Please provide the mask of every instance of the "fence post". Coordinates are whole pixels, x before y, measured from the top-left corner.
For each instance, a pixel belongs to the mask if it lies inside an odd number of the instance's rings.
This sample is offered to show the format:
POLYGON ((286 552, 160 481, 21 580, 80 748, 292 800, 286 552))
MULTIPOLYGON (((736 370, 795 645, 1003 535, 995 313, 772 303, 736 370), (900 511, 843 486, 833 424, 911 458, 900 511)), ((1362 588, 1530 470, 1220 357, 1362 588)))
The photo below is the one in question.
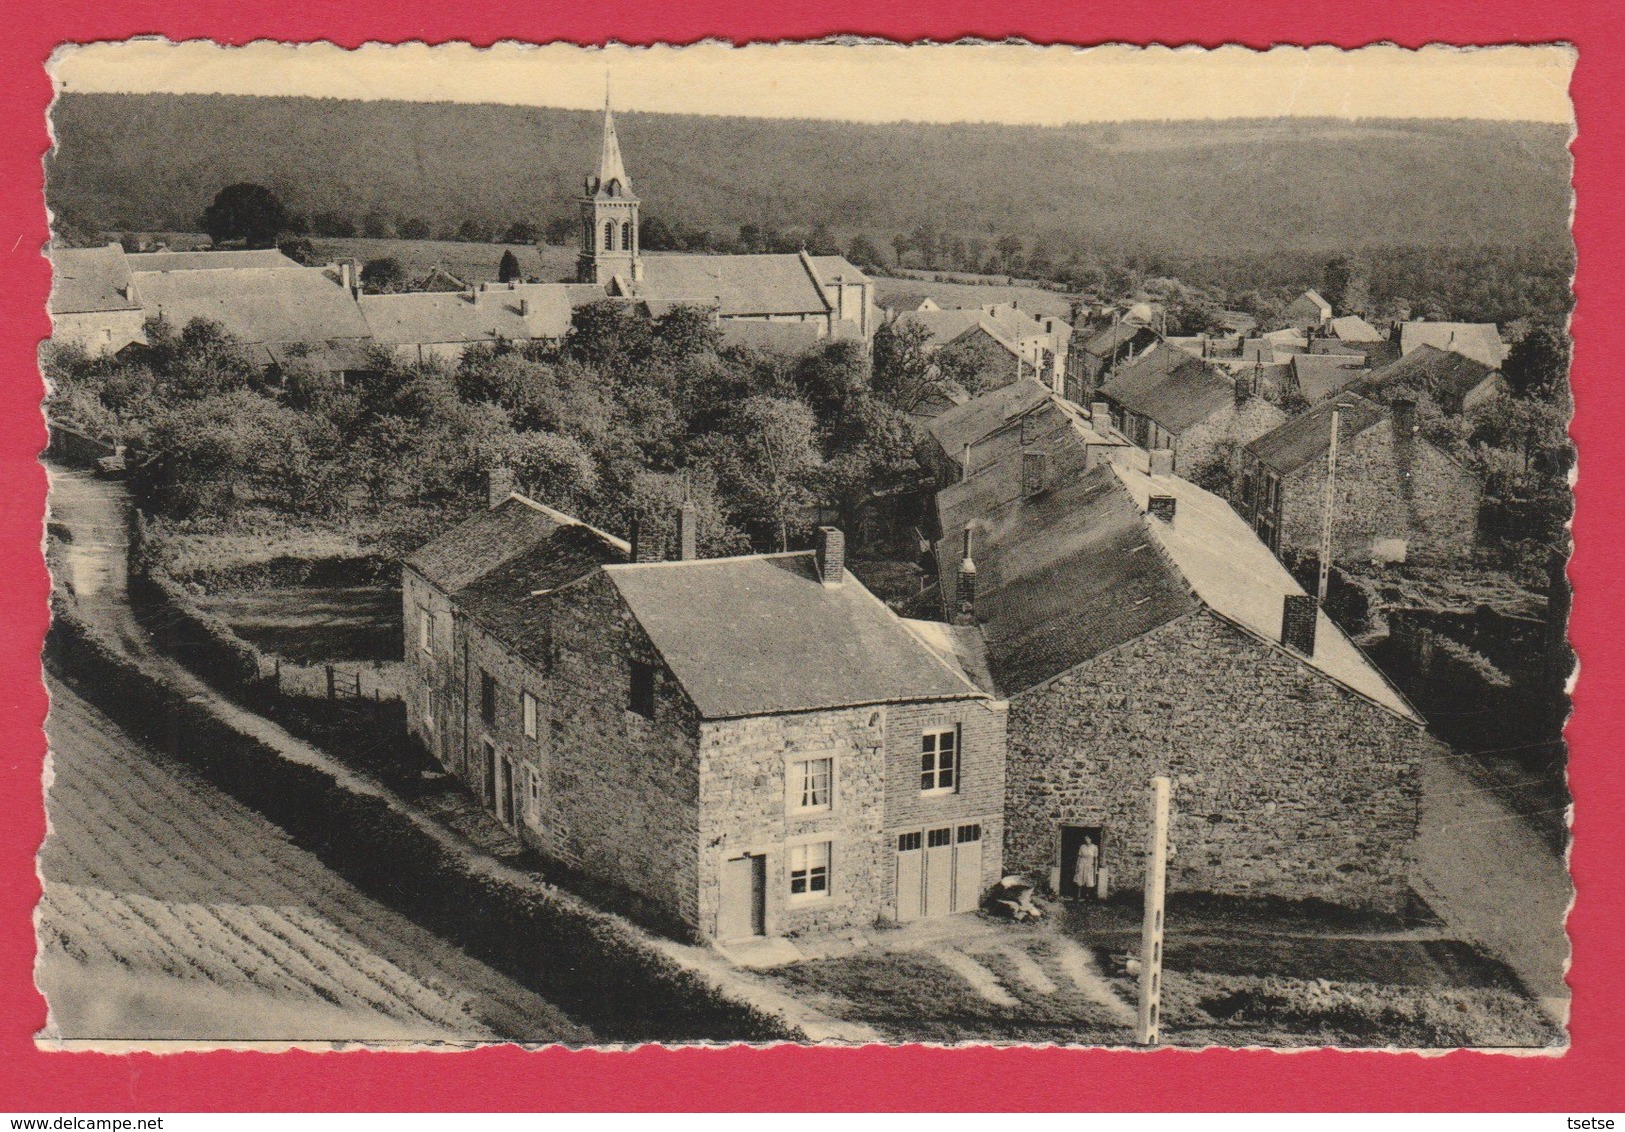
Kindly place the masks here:
POLYGON ((274 680, 277 694, 280 696, 281 692, 281 660, 279 655, 274 658, 274 680))
POLYGON ((362 699, 361 676, 360 672, 358 669, 355 675, 355 697, 358 699, 362 699))
POLYGON ((325 668, 327 687, 327 695, 329 700, 336 699, 335 671, 333 665, 327 664, 325 668))

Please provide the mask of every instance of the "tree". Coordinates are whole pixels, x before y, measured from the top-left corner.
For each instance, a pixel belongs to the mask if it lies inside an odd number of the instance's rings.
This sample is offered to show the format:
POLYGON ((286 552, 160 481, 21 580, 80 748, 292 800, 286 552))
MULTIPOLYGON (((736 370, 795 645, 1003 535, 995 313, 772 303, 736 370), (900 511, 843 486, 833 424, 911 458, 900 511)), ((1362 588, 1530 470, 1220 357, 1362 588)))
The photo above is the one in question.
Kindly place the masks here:
POLYGON ((521 271, 519 262, 512 249, 504 250, 499 263, 499 282, 506 283, 515 282, 521 279, 521 271))
POLYGON ((361 280, 366 292, 373 294, 385 294, 398 292, 403 289, 407 280, 404 266, 395 257, 385 256, 368 262, 361 270, 361 280))
POLYGON ((501 443, 500 456, 513 470, 526 494, 556 507, 575 512, 592 502, 599 488, 599 474, 595 463, 585 447, 576 439, 543 431, 517 433, 501 443))
POLYGON ((428 221, 421 218, 405 218, 400 221, 398 228, 400 238, 411 240, 425 240, 431 238, 432 228, 428 221))
POLYGON ((710 437, 712 453, 735 508, 754 526, 775 532, 779 550, 788 550, 791 537, 811 527, 812 486, 823 466, 816 444, 816 420, 811 410, 799 400, 762 395, 747 398, 737 409, 729 434, 710 437))
POLYGON ((319 237, 330 238, 352 238, 356 236, 356 226, 348 216, 332 211, 324 211, 315 214, 311 219, 310 226, 311 233, 319 237))
POLYGON ((320 264, 322 260, 310 239, 302 236, 283 238, 277 245, 282 254, 306 267, 320 264))
POLYGON ((519 220, 510 224, 502 235, 502 242, 514 244, 535 244, 539 238, 540 232, 536 224, 528 220, 519 220))
POLYGON ((367 212, 363 218, 361 229, 364 237, 376 239, 390 239, 396 236, 396 227, 393 216, 384 209, 375 207, 367 212))
POLYGON ((1544 324, 1532 329, 1512 347, 1502 365, 1502 373, 1517 397, 1551 400, 1565 390, 1570 363, 1571 343, 1566 331, 1544 324))
MULTIPOLYGON (((568 217, 555 216, 547 221, 544 230, 545 243, 552 246, 571 246, 577 238, 579 220, 568 217)), ((651 247, 645 238, 644 247, 651 247)), ((643 232, 647 233, 647 223, 643 228, 643 232)))
POLYGON ((883 254, 878 246, 867 235, 859 233, 849 244, 846 254, 847 259, 857 266, 866 269, 878 269, 884 267, 885 263, 883 254))
POLYGON ((874 343, 874 388, 876 393, 894 407, 905 413, 913 412, 942 388, 942 377, 932 361, 927 347, 931 334, 925 326, 914 322, 892 322, 884 325, 877 331, 874 343))
POLYGON ((271 190, 255 183, 243 182, 228 186, 219 191, 197 222, 217 245, 234 240, 242 240, 250 248, 271 247, 288 221, 287 209, 271 190))

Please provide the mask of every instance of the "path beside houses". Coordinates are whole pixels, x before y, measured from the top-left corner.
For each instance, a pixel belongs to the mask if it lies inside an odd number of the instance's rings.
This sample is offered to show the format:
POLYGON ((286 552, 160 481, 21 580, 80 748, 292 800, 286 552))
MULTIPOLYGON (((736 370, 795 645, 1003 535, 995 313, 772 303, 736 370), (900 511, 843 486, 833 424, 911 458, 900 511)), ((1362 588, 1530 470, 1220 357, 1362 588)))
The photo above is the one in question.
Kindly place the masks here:
POLYGON ((1555 1021, 1566 1024, 1570 991, 1563 978, 1570 950, 1565 923, 1573 891, 1564 862, 1526 822, 1494 795, 1471 781, 1453 761, 1436 758, 1425 763, 1421 829, 1416 845, 1415 887, 1458 936, 1468 939, 1505 961, 1555 1021))

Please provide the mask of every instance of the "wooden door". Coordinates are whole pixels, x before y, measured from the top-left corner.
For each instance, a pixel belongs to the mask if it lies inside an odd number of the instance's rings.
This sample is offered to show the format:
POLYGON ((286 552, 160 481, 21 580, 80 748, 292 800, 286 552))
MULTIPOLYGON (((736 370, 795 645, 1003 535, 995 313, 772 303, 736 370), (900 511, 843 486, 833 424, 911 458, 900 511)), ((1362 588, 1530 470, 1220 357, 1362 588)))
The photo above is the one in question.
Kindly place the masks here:
POLYGON ((718 923, 718 939, 726 940, 765 935, 765 857, 758 855, 745 855, 724 862, 721 887, 721 904, 718 923))
POLYGON ((954 884, 952 905, 955 912, 974 911, 979 904, 982 884, 982 832, 980 824, 966 824, 958 827, 956 834, 954 884))
POLYGON ((933 918, 950 914, 953 909, 953 884, 954 880, 953 857, 953 826, 926 830, 924 915, 933 918))
POLYGON ((516 785, 515 765, 506 757, 501 757, 499 761, 498 796, 498 813, 501 820, 510 826, 517 824, 516 785))
POLYGON ((923 835, 918 831, 900 834, 898 838, 896 871, 897 885, 897 918, 899 922, 908 922, 920 918, 923 913, 923 892, 924 878, 922 865, 923 849, 923 835))
POLYGON ((484 761, 483 774, 483 792, 486 804, 489 809, 495 810, 497 797, 496 790, 496 772, 497 758, 495 745, 489 740, 483 740, 484 761))

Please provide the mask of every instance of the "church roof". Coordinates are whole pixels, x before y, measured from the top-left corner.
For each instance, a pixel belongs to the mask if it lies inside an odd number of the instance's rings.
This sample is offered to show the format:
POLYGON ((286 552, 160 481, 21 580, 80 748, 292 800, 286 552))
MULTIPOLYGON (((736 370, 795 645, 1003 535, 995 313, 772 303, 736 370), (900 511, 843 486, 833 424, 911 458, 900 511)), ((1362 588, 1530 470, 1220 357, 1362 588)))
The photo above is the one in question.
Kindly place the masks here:
POLYGON ((637 297, 716 301, 722 318, 749 315, 827 314, 831 310, 810 257, 797 254, 723 255, 662 254, 642 256, 644 278, 634 286, 637 297))
POLYGON ((606 91, 602 145, 597 175, 591 187, 592 194, 600 198, 616 197, 636 200, 625 168, 612 112, 606 91))

